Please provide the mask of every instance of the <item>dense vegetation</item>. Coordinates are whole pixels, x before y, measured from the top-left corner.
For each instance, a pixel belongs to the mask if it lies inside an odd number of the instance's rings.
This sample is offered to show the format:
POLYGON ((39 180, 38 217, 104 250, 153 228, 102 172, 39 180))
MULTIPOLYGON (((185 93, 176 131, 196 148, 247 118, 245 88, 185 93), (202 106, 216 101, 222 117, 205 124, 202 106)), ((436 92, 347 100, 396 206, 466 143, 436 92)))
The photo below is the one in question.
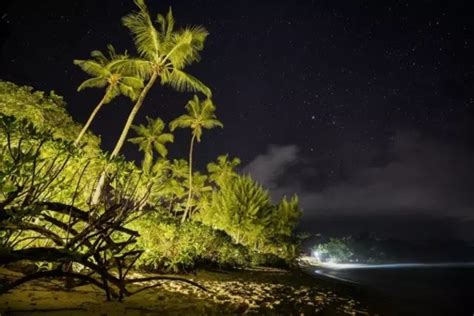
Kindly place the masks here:
MULTIPOLYGON (((377 238, 375 234, 364 234, 366 233, 353 236, 348 236, 340 238, 329 238, 327 241, 318 243, 312 250, 312 255, 318 260, 324 262, 328 262, 347 263, 351 262, 372 263, 381 263, 388 259, 385 252, 381 249, 388 249, 387 244, 381 239, 377 238)), ((396 258, 392 258, 393 261, 397 260, 396 258)))
POLYGON ((292 263, 298 251, 298 241, 294 231, 301 213, 297 197, 285 198, 278 202, 272 201, 268 191, 250 177, 238 172, 239 159, 221 155, 207 165, 207 170, 193 170, 193 154, 205 130, 223 126, 216 116, 210 88, 184 71, 185 67, 199 60, 208 33, 202 26, 193 26, 177 29, 171 10, 153 21, 144 2, 135 0, 138 10, 124 17, 122 21, 132 34, 139 57, 119 53, 109 44, 107 55, 93 50, 90 60, 77 60, 73 62, 92 77, 82 83, 78 90, 89 88, 105 88, 104 95, 95 107, 85 125, 77 124, 68 114, 64 100, 53 92, 49 94, 0 80, 0 232, 1 236, 0 265, 26 260, 36 262, 38 269, 34 277, 51 276, 71 277, 103 287, 109 297, 120 297, 132 293, 126 288, 128 272, 134 267, 155 271, 187 271, 201 264, 225 267, 238 267, 263 264, 287 265, 292 263), (145 103, 147 94, 156 82, 179 91, 201 93, 193 96, 185 106, 186 112, 168 124, 159 118, 147 118, 147 125, 133 125, 134 117, 145 103), (130 114, 113 151, 109 153, 100 150, 100 139, 87 130, 103 105, 112 102, 119 94, 128 97, 133 103, 130 114), (191 132, 189 158, 168 160, 166 144, 177 141, 172 133, 177 128, 189 128, 191 132), (144 154, 140 166, 118 154, 127 138, 144 154), (136 134, 128 137, 131 128, 136 134), (110 282, 117 291, 109 287, 110 282))

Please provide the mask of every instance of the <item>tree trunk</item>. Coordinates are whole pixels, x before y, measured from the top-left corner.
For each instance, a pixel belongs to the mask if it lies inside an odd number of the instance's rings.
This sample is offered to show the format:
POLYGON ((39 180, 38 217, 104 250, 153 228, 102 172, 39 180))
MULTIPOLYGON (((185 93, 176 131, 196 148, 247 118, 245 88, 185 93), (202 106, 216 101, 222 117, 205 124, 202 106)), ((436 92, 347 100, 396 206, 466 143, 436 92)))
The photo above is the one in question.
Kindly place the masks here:
MULTIPOLYGON (((68 290, 73 288, 74 284, 74 278, 70 276, 66 276, 64 284, 65 289, 68 290)), ((67 273, 74 273, 73 264, 74 263, 70 261, 66 261, 63 265, 63 271, 67 273)))
POLYGON ((141 107, 146 96, 158 77, 158 73, 154 71, 151 77, 147 84, 142 91, 137 101, 131 111, 128 118, 123 130, 117 143, 111 155, 111 159, 112 158, 116 157, 119 153, 125 142, 128 132, 131 127, 136 115, 141 107))
POLYGON ((89 117, 86 123, 83 127, 79 134, 74 142, 74 146, 78 145, 81 139, 90 126, 96 115, 103 105, 109 94, 111 89, 109 86, 106 91, 103 97, 97 105, 89 117))
POLYGON ((99 201, 105 181, 106 172, 107 166, 106 166, 102 172, 98 181, 91 200, 91 204, 93 205, 97 205, 99 201))
POLYGON ((192 195, 192 161, 193 149, 194 145, 195 135, 193 134, 191 141, 189 156, 189 190, 188 194, 187 205, 181 222, 184 223, 185 219, 186 220, 190 207, 192 195))
MULTIPOLYGON (((152 76, 140 94, 138 99, 129 115, 126 123, 118 141, 117 142, 115 147, 110 156, 111 159, 117 156, 124 144, 129 130, 133 122, 138 111, 141 107, 146 96, 158 77, 158 72, 153 72, 152 76)), ((101 195, 103 187, 105 183, 105 179, 107 168, 102 172, 99 180, 93 195, 91 203, 93 205, 97 204, 101 195)))

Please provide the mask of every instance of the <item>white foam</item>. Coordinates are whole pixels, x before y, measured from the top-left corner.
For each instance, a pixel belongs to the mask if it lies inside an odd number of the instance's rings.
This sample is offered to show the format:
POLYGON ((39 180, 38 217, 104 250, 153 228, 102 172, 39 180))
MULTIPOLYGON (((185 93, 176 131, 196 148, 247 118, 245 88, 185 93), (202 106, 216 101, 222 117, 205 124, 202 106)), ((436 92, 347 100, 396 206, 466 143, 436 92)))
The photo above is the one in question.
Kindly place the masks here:
POLYGON ((354 269, 392 269, 415 268, 447 268, 470 267, 474 267, 474 262, 454 262, 432 263, 398 263, 376 264, 371 264, 349 263, 329 263, 319 262, 318 267, 335 270, 354 269))

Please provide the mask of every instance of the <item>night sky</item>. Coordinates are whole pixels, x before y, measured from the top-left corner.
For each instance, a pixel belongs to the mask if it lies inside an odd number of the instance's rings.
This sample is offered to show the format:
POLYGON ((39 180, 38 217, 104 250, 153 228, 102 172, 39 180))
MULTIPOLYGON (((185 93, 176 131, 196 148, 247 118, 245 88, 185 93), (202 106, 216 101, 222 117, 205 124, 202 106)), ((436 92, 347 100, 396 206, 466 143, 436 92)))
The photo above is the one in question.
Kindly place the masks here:
MULTIPOLYGON (((298 193, 305 211, 302 222, 303 227, 312 231, 352 233, 366 230, 407 238, 473 238, 474 212, 474 132, 474 17, 466 1, 260 1, 169 1, 147 0, 152 15, 164 13, 171 4, 178 25, 201 24, 211 32, 200 62, 186 69, 212 88, 218 116, 226 128, 206 132, 196 150, 197 167, 201 169, 219 154, 227 153, 242 158, 242 170, 251 174, 271 190, 275 200, 284 194, 298 193)), ((104 50, 107 43, 112 43, 118 50, 136 54, 131 37, 121 23, 121 18, 135 7, 131 0, 88 1, 58 1, 2 1, 0 78, 44 90, 54 90, 65 97, 70 112, 76 120, 83 123, 103 93, 99 90, 88 90, 78 93, 75 88, 88 76, 72 63, 72 59, 87 59, 91 50, 104 50)), ((163 118, 167 122, 183 113, 185 104, 192 94, 174 92, 170 88, 156 85, 146 100, 136 123, 142 123, 146 116, 163 118)), ((110 150, 117 140, 132 104, 123 97, 103 109, 91 129, 102 137, 103 148, 110 150)), ((170 146, 171 157, 186 156, 191 135, 187 129, 176 132, 176 143, 170 146)), ((127 157, 139 161, 142 155, 129 143, 123 152, 127 157)))

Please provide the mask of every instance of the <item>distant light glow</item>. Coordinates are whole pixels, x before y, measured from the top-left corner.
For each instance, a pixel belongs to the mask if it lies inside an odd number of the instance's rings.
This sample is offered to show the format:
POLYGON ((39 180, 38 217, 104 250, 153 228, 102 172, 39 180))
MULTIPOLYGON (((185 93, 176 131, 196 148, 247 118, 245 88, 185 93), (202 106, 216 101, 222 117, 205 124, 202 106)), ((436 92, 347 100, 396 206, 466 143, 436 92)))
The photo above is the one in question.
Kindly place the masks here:
MULTIPOLYGON (((348 263, 337 263, 328 261, 330 262, 322 262, 318 265, 322 268, 337 270, 352 269, 388 269, 411 268, 436 268, 459 267, 474 267, 474 262, 458 262, 436 263, 401 263, 379 264, 370 264, 348 263)), ((318 270, 314 272, 318 272, 318 270)))
POLYGON ((356 284, 358 283, 351 280, 337 276, 325 273, 324 271, 320 270, 315 270, 314 272, 317 274, 321 275, 334 279, 341 281, 351 283, 356 284))
POLYGON ((320 251, 314 250, 312 251, 312 255, 316 260, 321 261, 321 256, 319 252, 320 251))

